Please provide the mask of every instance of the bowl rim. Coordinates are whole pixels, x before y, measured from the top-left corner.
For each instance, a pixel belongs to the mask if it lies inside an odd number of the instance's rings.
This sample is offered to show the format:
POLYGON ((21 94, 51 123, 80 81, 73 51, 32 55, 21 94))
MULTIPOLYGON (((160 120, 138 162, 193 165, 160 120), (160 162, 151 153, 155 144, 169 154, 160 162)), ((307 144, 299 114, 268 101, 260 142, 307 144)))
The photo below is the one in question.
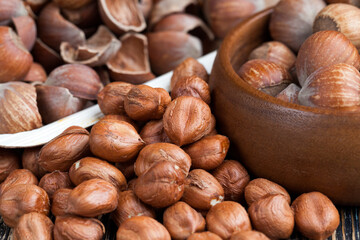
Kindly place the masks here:
POLYGON ((267 94, 252 87, 243 80, 235 71, 230 61, 232 55, 231 51, 234 45, 242 34, 241 29, 247 27, 259 19, 265 17, 273 12, 274 7, 271 7, 253 15, 240 23, 229 32, 224 39, 219 49, 218 58, 219 56, 219 61, 225 71, 224 71, 227 76, 234 84, 253 97, 257 98, 258 100, 265 101, 272 104, 280 106, 289 110, 296 110, 309 113, 316 114, 338 116, 345 117, 349 117, 360 116, 360 111, 353 111, 345 110, 348 108, 342 109, 322 108, 310 107, 298 104, 287 102, 267 94))

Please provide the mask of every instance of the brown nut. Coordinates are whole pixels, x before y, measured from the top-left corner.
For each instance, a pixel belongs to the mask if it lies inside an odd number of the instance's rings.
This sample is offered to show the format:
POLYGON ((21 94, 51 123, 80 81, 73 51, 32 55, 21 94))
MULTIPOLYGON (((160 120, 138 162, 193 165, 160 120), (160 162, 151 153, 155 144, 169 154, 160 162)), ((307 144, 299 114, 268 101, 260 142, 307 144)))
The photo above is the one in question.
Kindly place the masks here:
POLYGON ((239 231, 232 234, 230 240, 270 240, 266 235, 260 232, 256 231, 252 230, 254 231, 239 231))
POLYGON ((191 234, 187 240, 219 240, 223 239, 216 234, 208 231, 207 232, 195 233, 191 234))
POLYGON ((99 240, 103 239, 103 235, 105 234, 105 228, 103 224, 97 219, 91 218, 85 218, 74 216, 58 216, 55 221, 54 230, 54 239, 60 240, 79 239, 95 240, 99 240))
POLYGON ((35 212, 30 212, 32 213, 25 214, 20 217, 19 221, 13 231, 13 240, 21 240, 25 239, 32 240, 38 239, 39 240, 52 240, 52 234, 54 225, 50 219, 50 218, 41 213, 35 212))
POLYGON ((40 179, 42 176, 46 174, 46 171, 45 171, 39 167, 38 160, 39 153, 42 147, 42 146, 39 147, 25 148, 22 156, 22 165, 24 169, 27 169, 31 171, 36 177, 40 179))
POLYGON ((331 236, 338 226, 340 222, 339 212, 329 198, 319 192, 309 192, 301 195, 293 201, 292 206, 291 206, 295 214, 295 221, 297 229, 306 237, 313 239, 326 239, 331 236))
POLYGON ((116 120, 128 122, 130 124, 138 131, 139 129, 139 125, 135 122, 129 117, 126 115, 106 115, 101 119, 103 120, 116 119, 116 120))
POLYGON ((125 114, 124 104, 127 94, 133 86, 132 84, 123 82, 113 82, 107 85, 98 93, 97 98, 99 106, 104 115, 113 114, 117 115, 121 115, 125 114))
POLYGON ((205 131, 205 135, 203 136, 207 136, 216 135, 217 133, 216 128, 215 130, 216 124, 216 119, 214 115, 212 114, 211 116, 210 123, 205 131))
POLYGON ((205 137, 194 143, 185 147, 184 150, 190 157, 192 161, 192 168, 200 168, 206 170, 210 170, 214 169, 220 165, 224 160, 228 151, 230 145, 230 141, 226 136, 220 135, 214 135, 205 137))
POLYGON ((130 180, 136 176, 135 174, 134 167, 135 160, 129 160, 131 161, 123 162, 119 162, 115 163, 115 167, 120 170, 127 180, 130 180))
POLYGON ((54 172, 46 174, 40 179, 39 186, 39 187, 43 188, 48 194, 51 201, 53 195, 58 189, 65 188, 72 188, 72 184, 68 173, 66 172, 54 171, 54 172))
POLYGON ((12 17, 28 15, 24 2, 20 0, 6 1, 8 0, 1 0, 0 3, 0 25, 6 25, 10 23, 12 17))
POLYGON ((19 162, 19 157, 17 154, 14 150, 6 149, 2 149, 1 147, 0 152, 0 182, 3 182, 9 175, 12 171, 19 168, 20 166, 19 162))
POLYGON ((289 204, 291 203, 291 199, 290 196, 286 190, 281 186, 273 182, 263 178, 258 178, 249 182, 249 183, 245 188, 245 199, 247 203, 249 206, 253 204, 255 202, 267 195, 269 195, 280 194, 284 196, 288 203, 289 204))
POLYGON ((135 178, 131 179, 128 183, 128 188, 126 189, 134 191, 137 179, 138 178, 135 178))
POLYGON ((192 160, 188 154, 184 152, 181 148, 176 145, 168 143, 156 143, 145 146, 140 152, 135 163, 134 167, 136 175, 140 176, 153 166, 159 162, 164 161, 170 162, 176 164, 177 167, 180 168, 184 175, 187 176, 189 172, 191 164, 192 164, 192 160))
POLYGON ((295 84, 293 83, 292 83, 289 85, 282 91, 275 96, 277 98, 287 102, 294 103, 298 104, 299 103, 298 99, 298 95, 300 91, 301 88, 295 84))
POLYGON ((224 200, 229 200, 238 202, 243 199, 245 187, 249 183, 250 179, 249 175, 247 171, 238 161, 232 160, 226 160, 218 167, 212 172, 213 175, 218 181, 224 189, 225 196, 224 200))
POLYGON ((250 205, 248 212, 252 223, 254 228, 255 229, 263 233, 267 236, 272 239, 289 238, 293 231, 295 222, 294 219, 294 214, 285 196, 280 194, 274 195, 269 195, 262 198, 250 205))
POLYGON ((29 184, 38 185, 38 180, 34 174, 30 171, 26 169, 17 169, 13 171, 12 171, 5 180, 0 186, 0 196, 1 196, 8 190, 16 185, 23 184, 29 184))
POLYGON ((0 214, 4 221, 4 223, 10 227, 15 227, 18 222, 20 217, 24 214, 32 212, 37 212, 45 215, 49 215, 50 202, 47 193, 41 188, 35 185, 31 184, 19 184, 10 188, 1 195, 0 202, 0 214))
POLYGON ((118 202, 118 193, 116 188, 110 183, 104 180, 100 179, 92 179, 83 182, 73 189, 70 193, 68 198, 68 202, 66 212, 77 215, 87 217, 95 217, 107 213, 114 211, 116 209, 118 202))
POLYGON ((144 145, 143 141, 138 134, 135 128, 130 124, 126 122, 112 119, 105 120, 101 120, 93 126, 91 131, 90 138, 90 148, 92 153, 97 156, 103 159, 113 162, 125 162, 130 160, 135 157, 144 145))
POLYGON ((63 64, 63 62, 59 54, 44 43, 41 39, 37 38, 34 46, 32 51, 35 61, 40 63, 48 73, 49 72, 51 71, 62 64, 63 64))
POLYGON ((164 226, 151 217, 143 216, 135 216, 123 222, 119 228, 116 235, 116 240, 128 240, 132 239, 153 240, 170 240, 171 238, 169 233, 164 226))
POLYGON ((171 141, 167 136, 164 130, 163 122, 162 118, 161 120, 154 120, 147 122, 140 132, 140 135, 143 140, 146 144, 150 144, 163 142, 170 143, 171 141))
POLYGON ((197 98, 189 96, 181 96, 170 103, 167 108, 164 114, 163 119, 164 129, 167 135, 171 140, 174 143, 179 146, 189 144, 196 141, 200 139, 207 133, 211 120, 211 111, 209 106, 203 101, 197 98))
POLYGON ((30 68, 30 69, 27 74, 24 78, 23 80, 27 82, 45 82, 47 78, 47 75, 43 67, 39 63, 33 62, 30 68))
POLYGON ((116 225, 119 226, 126 220, 135 216, 146 216, 154 218, 156 218, 156 216, 154 210, 150 207, 140 201, 140 199, 136 196, 132 190, 127 190, 129 191, 124 191, 119 193, 118 205, 116 210, 111 214, 111 216, 116 225))
POLYGON ((42 147, 39 153, 38 163, 40 168, 48 172, 52 172, 56 170, 63 171, 68 171, 72 164, 76 161, 81 158, 88 153, 89 149, 89 134, 87 130, 81 127, 73 126, 68 128, 62 133, 57 137, 52 140, 42 147))
POLYGON ((159 88, 154 88, 144 85, 133 86, 128 93, 124 101, 124 107, 127 114, 130 118, 139 121, 143 121, 145 122, 150 120, 161 119, 164 113, 167 106, 171 101, 171 98, 169 94, 165 89, 159 88))
POLYGON ((251 230, 251 225, 249 217, 244 207, 236 202, 230 201, 226 201, 215 205, 211 208, 206 216, 206 222, 208 230, 215 233, 224 239, 229 239, 234 232, 238 231, 242 231, 251 230))
POLYGON ((205 227, 205 219, 201 214, 184 202, 179 201, 166 209, 163 215, 163 223, 165 227, 166 227, 170 234, 173 239, 187 239, 192 233, 204 231, 205 227))
POLYGON ((199 77, 195 76, 190 76, 192 77, 188 77, 180 79, 173 88, 171 92, 171 96, 173 100, 174 99, 181 96, 191 96, 196 97, 203 100, 205 103, 210 104, 210 90, 209 86, 204 80, 199 77))
POLYGON ((67 212, 68 200, 70 193, 73 190, 71 189, 64 188, 57 190, 53 195, 53 197, 51 207, 51 211, 54 216, 62 216, 68 214, 67 212))
POLYGON ((15 27, 17 33, 24 45, 28 51, 31 51, 34 45, 36 40, 37 30, 35 20, 30 16, 24 15, 26 16, 22 16, 14 17, 13 16, 12 21, 15 27))
POLYGON ((92 2, 94 0, 53 0, 60 8, 73 9, 78 9, 92 2))
POLYGON ((154 165, 150 168, 137 179, 134 190, 135 193, 143 202, 156 208, 161 208, 169 206, 177 202, 182 197, 184 190, 184 184, 185 176, 182 170, 175 163, 167 161, 162 161, 154 165))
POLYGON ((125 190, 127 186, 127 183, 125 178, 121 171, 114 166, 105 161, 96 158, 90 157, 86 157, 79 160, 73 164, 69 171, 69 175, 72 182, 76 185, 78 185, 84 181, 96 178, 102 179, 112 184, 116 187, 119 192, 125 190))
POLYGON ((185 190, 183 195, 182 200, 187 203, 193 208, 203 210, 207 210, 224 200, 224 191, 222 187, 218 181, 209 173, 204 170, 200 169, 193 169, 189 174, 186 180, 185 186, 185 190))

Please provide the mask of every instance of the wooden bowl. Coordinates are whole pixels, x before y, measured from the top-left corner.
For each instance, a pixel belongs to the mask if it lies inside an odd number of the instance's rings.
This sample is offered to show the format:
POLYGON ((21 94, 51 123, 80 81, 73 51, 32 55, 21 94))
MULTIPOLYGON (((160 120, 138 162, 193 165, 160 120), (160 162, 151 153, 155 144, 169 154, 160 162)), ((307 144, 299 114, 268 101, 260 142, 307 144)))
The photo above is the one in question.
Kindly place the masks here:
POLYGON ((233 150, 238 158, 254 176, 266 178, 278 183, 293 193, 300 193, 314 191, 319 191, 325 194, 338 204, 351 205, 360 205, 360 114, 334 110, 317 109, 284 102, 252 88, 237 75, 234 69, 238 69, 246 61, 250 51, 264 42, 270 40, 268 29, 268 24, 272 9, 268 9, 255 15, 239 25, 229 33, 222 43, 217 55, 210 78, 210 83, 214 112, 219 130, 230 138, 233 150))

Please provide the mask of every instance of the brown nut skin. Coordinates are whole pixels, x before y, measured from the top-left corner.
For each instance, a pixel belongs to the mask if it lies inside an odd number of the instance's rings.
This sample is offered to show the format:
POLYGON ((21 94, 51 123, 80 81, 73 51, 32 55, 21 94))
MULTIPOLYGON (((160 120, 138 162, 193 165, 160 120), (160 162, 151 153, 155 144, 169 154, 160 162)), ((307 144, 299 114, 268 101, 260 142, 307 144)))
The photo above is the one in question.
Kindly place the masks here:
POLYGON ((224 189, 225 196, 224 200, 228 201, 229 200, 238 202, 243 199, 244 195, 244 191, 246 186, 250 181, 250 177, 247 171, 238 161, 232 160, 225 160, 222 164, 213 171, 212 174, 218 181, 224 189))
POLYGON ((3 193, 0 199, 0 214, 4 221, 4 223, 10 227, 15 227, 18 222, 20 217, 24 214, 32 212, 37 212, 45 215, 49 215, 50 203, 47 193, 41 188, 35 185, 31 184, 19 184, 12 187, 3 193))
POLYGON ((179 146, 180 146, 192 143, 200 139, 207 133, 211 120, 211 111, 209 106, 205 102, 200 99, 194 97, 188 96, 182 96, 172 101, 168 106, 164 114, 163 119, 164 129, 167 135, 171 140, 174 143, 179 146))
POLYGON ((107 213, 114 211, 116 209, 118 202, 118 193, 116 188, 110 183, 104 180, 100 179, 92 179, 83 182, 73 189, 70 193, 68 198, 68 202, 66 212, 77 215, 87 217, 95 217, 107 213))
POLYGON ((167 136, 164 130, 163 122, 161 118, 160 120, 153 120, 146 123, 142 129, 140 133, 140 135, 143 140, 146 144, 149 144, 163 142, 170 143, 171 141, 167 136))
POLYGON ((104 87, 98 94, 97 97, 98 103, 101 110, 105 115, 112 114, 117 115, 121 115, 125 114, 124 104, 124 100, 126 99, 127 94, 133 86, 132 84, 124 82, 112 82, 104 87))
POLYGON ((45 82, 47 78, 47 75, 43 67, 39 63, 33 62, 29 71, 26 76, 25 76, 23 80, 27 82, 45 82))
POLYGON ((239 204, 239 203, 231 201, 224 201, 212 207, 209 211, 206 216, 206 222, 208 230, 215 233, 224 239, 229 239, 234 232, 238 231, 242 231, 251 230, 251 225, 249 217, 244 207, 239 204))
POLYGON ((159 162, 163 161, 167 161, 176 164, 181 170, 186 177, 189 172, 191 164, 192 164, 192 160, 188 154, 182 149, 176 145, 168 143, 155 143, 145 146, 140 152, 135 163, 134 167, 136 175, 140 176, 153 166, 159 162))
POLYGON ((119 193, 118 205, 116 210, 111 214, 111 216, 114 222, 117 226, 119 226, 126 220, 132 217, 137 216, 147 216, 152 218, 156 218, 155 212, 152 208, 141 202, 139 198, 136 196, 132 190, 128 190, 119 193))
POLYGON ((207 136, 192 144, 185 147, 184 150, 190 157, 192 161, 192 168, 198 168, 206 170, 210 170, 214 169, 220 165, 224 160, 228 151, 230 145, 230 141, 226 136, 220 135, 213 135, 211 136, 207 136))
POLYGON ((106 120, 115 119, 120 121, 124 121, 130 123, 138 132, 139 128, 138 124, 131 119, 131 118, 124 114, 125 115, 106 115, 100 120, 106 120))
POLYGON ((277 98, 287 102, 299 104, 298 96, 301 89, 300 87, 293 83, 292 83, 285 88, 285 89, 275 96, 277 98))
POLYGON ((20 166, 19 156, 17 154, 14 150, 6 149, 0 149, 0 182, 3 182, 9 175, 12 171, 19 168, 20 166))
POLYGON ((289 238, 293 231, 295 222, 294 217, 293 211, 289 205, 288 200, 284 196, 280 194, 274 195, 269 195, 262 198, 250 205, 248 212, 254 229, 255 229, 263 233, 267 236, 272 239, 278 239, 289 238))
POLYGON ((46 174, 46 171, 40 168, 38 161, 38 159, 39 153, 42 147, 42 146, 39 147, 25 148, 22 156, 22 165, 24 169, 28 169, 29 170, 36 176, 40 179, 40 178, 46 174))
POLYGON ((332 234, 337 228, 340 222, 339 212, 329 198, 322 194, 318 192, 309 192, 301 195, 293 201, 291 206, 294 212, 295 216, 295 221, 297 229, 306 237, 312 239, 318 240, 322 239, 326 239, 332 235, 332 234))
POLYGON ((123 222, 119 228, 116 235, 116 240, 131 240, 135 239, 148 240, 170 240, 171 238, 169 233, 164 226, 151 217, 143 216, 135 216, 123 222))
POLYGON ((204 231, 205 227, 205 220, 203 216, 198 212, 187 204, 187 203, 179 201, 166 209, 163 215, 163 223, 165 227, 166 227, 170 234, 173 239, 187 239, 192 233, 204 231))
POLYGON ((5 192, 11 188, 16 185, 23 184, 29 184, 38 185, 38 180, 34 174, 30 171, 26 169, 17 169, 13 171, 12 171, 2 184, 0 186, 0 196, 2 196, 5 192))
POLYGON ((53 195, 58 189, 65 188, 72 188, 72 183, 69 176, 69 173, 67 172, 54 171, 54 172, 46 174, 40 179, 39 183, 39 187, 43 188, 48 194, 50 199, 52 199, 53 195))
POLYGON ((204 170, 200 169, 193 169, 189 174, 186 180, 185 186, 185 190, 183 195, 182 200, 188 204, 192 207, 196 209, 203 210, 208 210, 212 207, 224 200, 224 191, 222 187, 218 181, 209 173, 204 170))
POLYGON ((171 98, 174 99, 180 96, 191 96, 196 97, 203 100, 205 103, 210 104, 210 89, 208 84, 204 80, 199 77, 195 76, 190 76, 192 77, 188 77, 180 79, 173 88, 171 92, 171 98))
POLYGON ((239 231, 232 234, 230 240, 270 240, 266 235, 260 232, 252 230, 253 231, 239 231))
POLYGON ((58 190, 53 194, 53 197, 51 207, 51 211, 54 216, 62 216, 68 214, 67 212, 68 200, 70 194, 72 190, 73 189, 63 188, 58 190))
POLYGON ((150 168, 136 180, 134 191, 137 196, 141 200, 145 203, 152 206, 156 208, 161 208, 169 206, 177 202, 182 197, 184 190, 184 184, 185 176, 183 172, 179 166, 172 162, 166 161, 162 161, 155 164, 150 168))
POLYGON ((144 85, 140 85, 132 87, 128 93, 124 101, 124 107, 127 114, 131 119, 138 121, 143 121, 145 122, 150 120, 161 119, 164 113, 167 106, 171 101, 171 98, 169 94, 165 89, 159 88, 154 88, 144 85))
POLYGON ((20 217, 19 221, 13 231, 13 239, 16 240, 52 240, 52 234, 54 226, 52 222, 49 217, 48 217, 43 214, 35 212, 30 212, 32 213, 25 214, 20 217))
POLYGON ((256 178, 258 179, 253 179, 245 188, 245 199, 247 203, 249 206, 260 199, 269 194, 272 195, 276 194, 280 194, 284 196, 288 203, 289 204, 291 203, 291 199, 290 196, 286 190, 281 186, 269 180, 261 178, 256 178))
POLYGON ((187 240, 221 240, 223 239, 214 233, 207 231, 208 232, 194 233, 192 235, 191 234, 187 240))
POLYGON ((72 164, 79 159, 86 155, 89 151, 89 133, 86 129, 77 126, 73 126, 68 128, 62 133, 57 137, 52 140, 42 147, 39 153, 38 163, 40 168, 48 172, 52 172, 56 170, 63 171, 68 171, 72 164))
POLYGON ((129 180, 133 179, 136 175, 135 176, 134 166, 135 160, 131 160, 126 162, 121 162, 115 163, 115 167, 120 170, 127 180, 129 180))
POLYGON ((105 228, 103 224, 97 219, 93 218, 84 218, 76 216, 58 216, 55 221, 54 230, 54 239, 59 240, 80 240, 84 239, 93 240, 99 240, 103 239, 103 235, 105 234, 105 228))
POLYGON ((94 155, 106 160, 113 162, 125 162, 130 160, 135 157, 145 144, 139 135, 134 127, 130 124, 126 122, 113 119, 108 119, 106 120, 101 120, 93 126, 90 135, 90 150, 94 155))
POLYGON ((196 76, 202 79, 206 82, 208 82, 209 77, 207 72, 203 65, 199 63, 196 59, 192 58, 187 58, 182 62, 174 69, 173 74, 171 78, 171 90, 172 90, 178 81, 183 78, 194 76, 196 76))

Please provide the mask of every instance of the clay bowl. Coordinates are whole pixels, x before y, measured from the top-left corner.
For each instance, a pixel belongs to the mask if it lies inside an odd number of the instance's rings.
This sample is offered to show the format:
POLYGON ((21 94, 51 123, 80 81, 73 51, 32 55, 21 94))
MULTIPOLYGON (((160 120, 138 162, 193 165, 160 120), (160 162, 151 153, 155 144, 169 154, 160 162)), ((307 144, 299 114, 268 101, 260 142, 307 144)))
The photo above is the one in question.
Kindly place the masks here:
POLYGON ((240 160, 255 177, 263 177, 274 181, 280 184, 290 191, 297 194, 312 191, 319 191, 327 195, 337 204, 360 206, 360 114, 334 110, 317 109, 284 102, 250 87, 234 72, 246 61, 251 50, 270 39, 268 31, 268 24, 272 9, 268 9, 255 15, 232 30, 224 40, 218 52, 210 78, 210 83, 214 112, 219 130, 230 138, 232 145, 232 149, 240 160))

